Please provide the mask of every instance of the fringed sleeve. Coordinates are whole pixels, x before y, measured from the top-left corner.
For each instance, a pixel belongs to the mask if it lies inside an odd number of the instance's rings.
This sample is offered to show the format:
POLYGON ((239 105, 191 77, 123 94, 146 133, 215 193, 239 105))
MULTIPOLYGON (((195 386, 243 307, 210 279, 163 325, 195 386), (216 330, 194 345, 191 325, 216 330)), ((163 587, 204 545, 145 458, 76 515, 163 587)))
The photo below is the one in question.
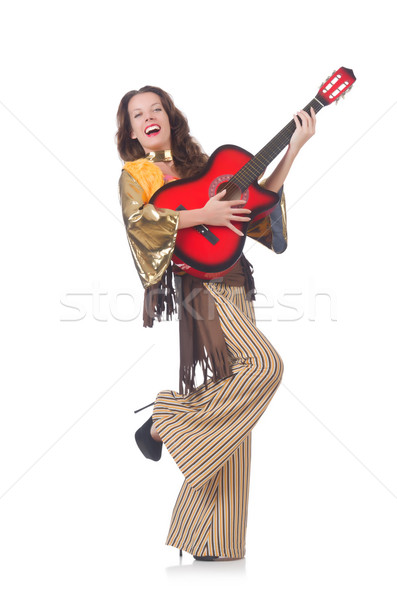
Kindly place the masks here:
POLYGON ((179 212, 168 209, 157 209, 151 204, 147 203, 147 197, 143 188, 124 168, 119 180, 120 202, 128 240, 136 268, 143 286, 147 288, 161 281, 170 263, 175 245, 179 220, 179 212))
MULTIPOLYGON (((264 245, 276 253, 281 253, 286 250, 288 241, 287 234, 287 225, 286 212, 285 197, 282 186, 278 193, 279 200, 272 212, 264 218, 252 223, 248 226, 247 235, 264 245)), ((266 188, 266 178, 259 183, 261 187, 266 188)))

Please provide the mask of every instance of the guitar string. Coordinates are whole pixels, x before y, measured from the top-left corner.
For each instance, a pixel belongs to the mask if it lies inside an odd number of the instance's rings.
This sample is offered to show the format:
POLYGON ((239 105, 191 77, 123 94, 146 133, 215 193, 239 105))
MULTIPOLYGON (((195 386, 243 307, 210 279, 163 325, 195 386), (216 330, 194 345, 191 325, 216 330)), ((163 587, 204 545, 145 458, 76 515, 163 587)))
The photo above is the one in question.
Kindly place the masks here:
POLYGON ((236 180, 243 182, 246 185, 251 179, 250 175, 259 176, 288 143, 291 138, 292 130, 286 135, 279 135, 275 141, 273 142, 276 143, 276 148, 273 143, 271 148, 266 147, 255 157, 250 162, 243 166, 241 170, 235 176, 236 180))

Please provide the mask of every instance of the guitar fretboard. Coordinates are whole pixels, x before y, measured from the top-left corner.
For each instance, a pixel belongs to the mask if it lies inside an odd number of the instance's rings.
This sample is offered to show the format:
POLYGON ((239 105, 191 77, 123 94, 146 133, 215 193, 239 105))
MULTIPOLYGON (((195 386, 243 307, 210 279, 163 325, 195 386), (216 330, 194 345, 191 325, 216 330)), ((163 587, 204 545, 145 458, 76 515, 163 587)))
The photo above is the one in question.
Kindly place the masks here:
MULTIPOLYGON (((234 183, 239 187, 241 191, 245 191, 252 183, 260 177, 267 167, 274 159, 288 144, 296 128, 295 121, 292 119, 285 127, 244 166, 232 177, 226 187, 232 187, 234 183)), ((325 105, 315 96, 303 110, 310 114, 310 108, 312 107, 317 114, 325 105)))

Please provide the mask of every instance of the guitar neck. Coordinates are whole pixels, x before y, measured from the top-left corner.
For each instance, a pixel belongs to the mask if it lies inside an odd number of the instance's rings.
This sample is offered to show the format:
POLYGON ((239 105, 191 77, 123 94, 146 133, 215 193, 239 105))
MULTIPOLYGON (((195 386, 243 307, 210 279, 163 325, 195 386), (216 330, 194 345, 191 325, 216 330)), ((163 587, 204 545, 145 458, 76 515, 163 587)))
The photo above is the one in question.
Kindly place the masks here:
MULTIPOLYGON (((248 187, 262 175, 266 168, 274 159, 288 144, 296 128, 295 121, 291 120, 271 141, 267 144, 245 165, 235 174, 229 182, 229 185, 235 184, 239 187, 241 191, 245 191, 248 187)), ((324 106, 316 95, 304 109, 309 115, 311 106, 317 114, 324 106)))

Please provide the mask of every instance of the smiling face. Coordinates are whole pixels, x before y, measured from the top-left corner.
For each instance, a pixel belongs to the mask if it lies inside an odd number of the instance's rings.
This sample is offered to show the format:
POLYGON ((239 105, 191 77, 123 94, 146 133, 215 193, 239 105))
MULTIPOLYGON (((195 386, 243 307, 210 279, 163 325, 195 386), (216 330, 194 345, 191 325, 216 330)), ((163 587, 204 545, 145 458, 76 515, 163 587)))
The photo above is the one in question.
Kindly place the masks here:
POLYGON ((145 92, 137 94, 131 98, 128 104, 128 110, 132 127, 131 138, 138 140, 146 153, 154 151, 171 149, 171 130, 168 116, 162 104, 160 96, 152 92, 145 92))

